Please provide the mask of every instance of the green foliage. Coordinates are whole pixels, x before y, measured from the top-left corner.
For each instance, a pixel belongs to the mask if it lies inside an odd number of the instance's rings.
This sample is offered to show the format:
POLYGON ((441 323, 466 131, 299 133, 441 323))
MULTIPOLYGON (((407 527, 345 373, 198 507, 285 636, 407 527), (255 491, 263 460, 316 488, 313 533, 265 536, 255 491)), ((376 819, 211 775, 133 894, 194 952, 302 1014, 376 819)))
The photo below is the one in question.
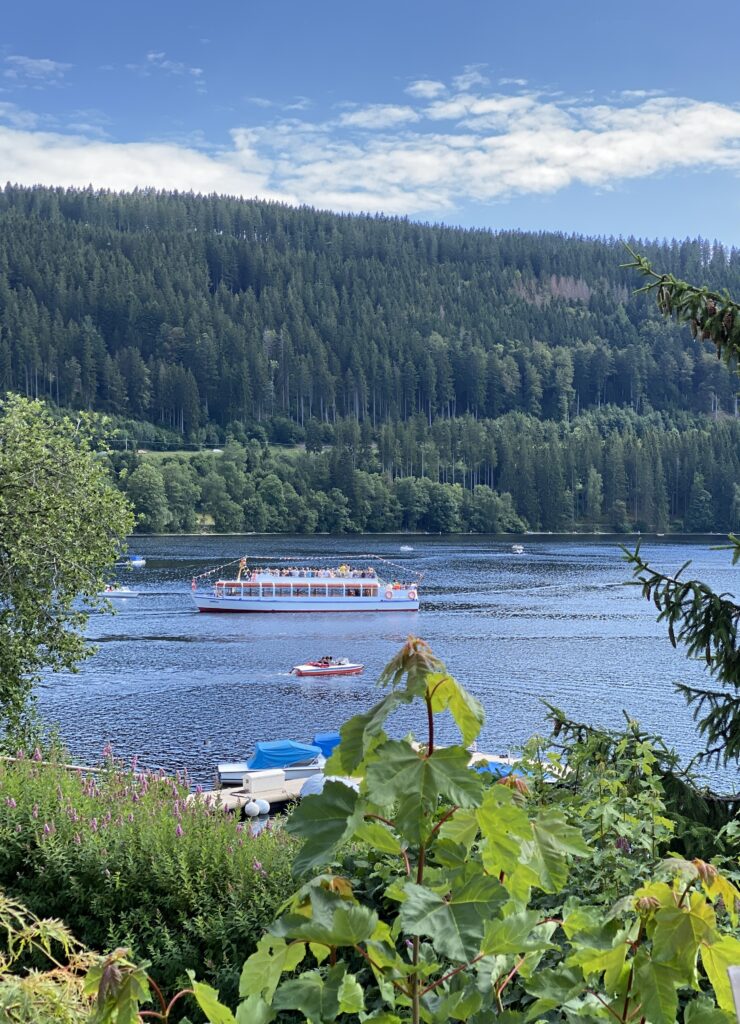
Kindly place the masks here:
POLYGON ((83 958, 79 945, 60 921, 39 919, 20 904, 10 899, 0 889, 0 1019, 17 1024, 76 1024, 90 1018, 91 1003, 83 992, 83 970, 92 964, 92 958, 83 958), (40 954, 54 969, 44 972, 22 970, 20 960, 30 952, 40 954), (59 963, 54 956, 55 952, 67 963, 59 963))
MULTIPOLYGON (((674 647, 681 643, 689 657, 702 658, 719 683, 731 692, 683 685, 677 686, 693 710, 701 734, 705 736, 708 746, 703 756, 727 762, 740 759, 740 650, 738 646, 738 629, 740 622, 740 606, 730 596, 717 594, 706 584, 698 580, 682 579, 682 574, 690 563, 686 563, 674 576, 667 576, 653 569, 641 556, 638 547, 633 553, 625 549, 625 558, 633 568, 634 584, 640 587, 645 598, 653 601, 658 612, 658 620, 667 623, 669 639, 674 647)), ((733 550, 733 564, 740 560, 740 538, 730 536, 730 545, 733 550)))
POLYGON ((88 615, 80 600, 90 607, 106 606, 98 594, 105 584, 104 570, 113 563, 134 523, 127 501, 111 484, 106 468, 89 443, 91 425, 83 415, 76 421, 53 417, 43 404, 11 396, 0 404, 0 728, 17 727, 29 703, 32 686, 43 668, 71 669, 90 652, 82 633, 88 615))
POLYGON ((740 357, 740 305, 731 299, 727 288, 719 292, 685 282, 669 273, 659 273, 654 270, 650 261, 644 256, 636 253, 628 246, 633 261, 626 266, 649 278, 649 283, 640 291, 645 292, 655 291, 659 308, 664 315, 689 324, 694 339, 710 340, 715 344, 718 354, 737 370, 740 357))
MULTIPOLYGON (((740 891, 709 862, 661 857, 671 837, 671 823, 663 814, 661 785, 654 775, 659 758, 634 726, 623 737, 616 765, 598 764, 591 780, 568 796, 571 776, 583 776, 587 752, 561 775, 564 790, 544 781, 559 765, 529 754, 532 794, 524 777, 511 776, 497 784, 468 769, 469 754, 463 746, 440 748, 435 745, 435 714, 447 709, 466 740, 477 735, 483 718, 480 710, 423 642, 411 638, 382 675, 390 690, 374 708, 345 724, 328 770, 351 773, 359 783, 358 794, 338 781, 303 801, 288 827, 306 843, 294 867, 305 880, 243 968, 236 1020, 272 1021, 293 1010, 312 1024, 358 1019, 388 1024, 518 1022, 553 1019, 675 1024, 680 1001, 685 1020, 731 1023, 732 1001, 724 967, 740 954, 736 907, 740 891), (424 744, 389 739, 383 727, 398 706, 417 701, 423 706, 428 729, 424 744), (616 839, 623 862, 608 857, 607 846, 616 839), (584 839, 576 821, 584 824, 597 852, 584 839)), ((199 1005, 211 1022, 232 1021, 231 1010, 196 992, 199 1005)), ((598 753, 599 737, 592 737, 590 754, 598 753)))
POLYGON ((95 779, 26 757, 13 763, 0 763, 0 883, 40 915, 61 917, 79 939, 94 950, 128 947, 136 961, 146 960, 163 991, 173 993, 184 983, 188 967, 236 1000, 240 967, 292 887, 290 865, 296 844, 279 828, 271 827, 257 836, 220 810, 188 797, 185 781, 126 770, 110 761, 95 779))
POLYGON ((256 202, 149 192, 130 195, 6 186, 0 199, 0 389, 43 397, 61 407, 93 409, 116 416, 122 484, 142 512, 140 529, 309 532, 395 531, 656 530, 706 528, 709 511, 717 529, 735 529, 740 421, 736 421, 736 379, 712 349, 737 339, 740 323, 724 289, 740 288, 739 261, 719 245, 685 241, 646 246, 647 255, 671 273, 654 277, 664 307, 698 316, 695 329, 708 340, 696 345, 680 326, 660 317, 646 295, 629 291, 643 265, 635 258, 634 271, 621 268, 622 243, 537 233, 465 231, 382 218, 347 217, 256 202), (155 473, 138 474, 136 448, 227 447, 230 438, 242 445, 273 443, 272 466, 246 465, 247 487, 236 473, 164 474, 164 491, 155 473), (694 473, 701 471, 711 502, 690 510, 694 473), (691 290, 679 277, 702 274, 713 290, 691 290), (259 487, 272 472, 283 489, 270 486, 264 499, 259 487))

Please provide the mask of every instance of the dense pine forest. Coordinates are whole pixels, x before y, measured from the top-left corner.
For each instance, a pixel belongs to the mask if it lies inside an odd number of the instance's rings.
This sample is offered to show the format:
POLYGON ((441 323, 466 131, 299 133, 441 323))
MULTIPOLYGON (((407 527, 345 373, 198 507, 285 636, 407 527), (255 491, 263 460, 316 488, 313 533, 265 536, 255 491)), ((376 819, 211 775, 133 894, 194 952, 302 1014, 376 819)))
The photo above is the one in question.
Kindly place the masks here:
MULTIPOLYGON (((142 513, 142 529, 297 530, 494 530, 647 529, 726 530, 740 526, 740 432, 736 377, 708 345, 659 315, 652 298, 636 293, 641 281, 619 266, 629 257, 622 242, 549 234, 460 230, 381 217, 343 216, 255 201, 142 191, 130 194, 8 186, 0 194, 0 389, 109 415, 124 451, 111 456, 111 467, 142 513), (152 458, 135 450, 200 446, 225 452, 152 458)), ((701 241, 632 243, 660 269, 740 296, 740 251, 701 241)))

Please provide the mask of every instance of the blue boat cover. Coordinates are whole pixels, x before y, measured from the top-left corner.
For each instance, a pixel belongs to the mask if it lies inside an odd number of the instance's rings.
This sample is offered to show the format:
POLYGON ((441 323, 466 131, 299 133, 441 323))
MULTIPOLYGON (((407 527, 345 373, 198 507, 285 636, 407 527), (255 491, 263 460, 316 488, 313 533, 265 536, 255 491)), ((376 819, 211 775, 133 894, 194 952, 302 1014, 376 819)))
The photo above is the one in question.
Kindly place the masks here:
POLYGON ((309 761, 321 755, 321 748, 317 746, 288 740, 279 740, 256 743, 254 752, 248 761, 248 769, 265 769, 286 767, 298 762, 309 761))
POLYGON ((312 743, 318 746, 325 757, 329 758, 334 749, 340 743, 340 736, 339 732, 321 732, 314 735, 312 743))
POLYGON ((518 768, 509 764, 498 762, 485 762, 474 765, 474 770, 480 773, 487 773, 500 778, 504 778, 512 775, 521 777, 525 774, 518 768))

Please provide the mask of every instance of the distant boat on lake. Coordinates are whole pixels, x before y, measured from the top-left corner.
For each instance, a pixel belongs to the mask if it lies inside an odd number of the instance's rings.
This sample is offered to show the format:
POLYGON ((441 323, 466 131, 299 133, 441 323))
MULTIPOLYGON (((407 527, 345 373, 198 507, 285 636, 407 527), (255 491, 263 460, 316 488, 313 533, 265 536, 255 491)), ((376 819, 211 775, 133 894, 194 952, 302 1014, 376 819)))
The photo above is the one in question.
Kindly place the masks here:
POLYGON ((515 554, 524 554, 524 546, 518 543, 516 543, 511 546, 511 552, 515 554))

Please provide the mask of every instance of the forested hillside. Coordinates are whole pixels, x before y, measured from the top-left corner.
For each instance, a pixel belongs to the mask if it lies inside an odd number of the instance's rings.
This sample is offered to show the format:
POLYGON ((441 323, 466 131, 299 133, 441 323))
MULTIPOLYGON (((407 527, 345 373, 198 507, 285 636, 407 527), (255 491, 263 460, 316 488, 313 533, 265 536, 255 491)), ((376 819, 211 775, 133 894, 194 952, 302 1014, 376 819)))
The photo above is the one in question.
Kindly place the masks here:
MULTIPOLYGON (((0 195, 0 389, 112 414, 140 444, 156 427, 189 442, 266 441, 307 444, 304 498, 337 487, 351 502, 358 472, 380 477, 372 484, 394 494, 397 479, 411 476, 472 493, 477 486, 512 495, 516 514, 532 528, 569 529, 579 521, 606 528, 732 528, 740 517, 740 422, 737 418, 737 379, 707 343, 693 341, 689 331, 661 318, 650 297, 634 294, 639 281, 619 266, 628 256, 621 242, 542 234, 458 230, 379 217, 349 217, 259 202, 145 191, 128 194, 8 186, 0 195), (333 480, 325 445, 345 467, 333 480)), ((660 269, 740 295, 740 251, 689 241, 639 246, 660 269)), ((183 465, 200 491, 193 505, 201 516, 216 518, 202 494, 202 471, 183 465)), ((241 508, 241 528, 253 528, 243 496, 228 495, 241 508)), ((457 528, 476 528, 466 516, 457 515, 457 528)), ((403 526, 415 518, 401 509, 403 526)))

